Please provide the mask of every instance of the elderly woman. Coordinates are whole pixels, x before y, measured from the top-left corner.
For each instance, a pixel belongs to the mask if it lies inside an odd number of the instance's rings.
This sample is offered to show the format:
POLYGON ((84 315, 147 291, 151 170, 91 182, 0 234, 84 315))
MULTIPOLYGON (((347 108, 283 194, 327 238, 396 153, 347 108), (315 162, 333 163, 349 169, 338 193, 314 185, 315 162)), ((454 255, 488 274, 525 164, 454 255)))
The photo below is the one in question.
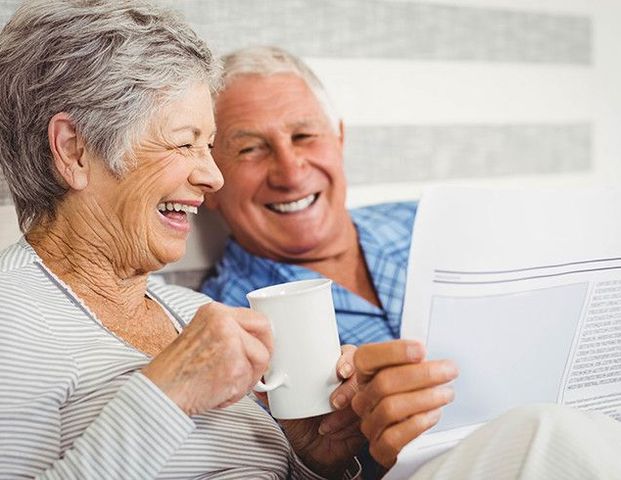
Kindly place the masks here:
MULTIPOLYGON (((25 237, 0 254, 0 477, 7 478, 286 478, 342 478, 363 440, 351 410, 309 420, 284 424, 285 433, 256 403, 244 396, 265 370, 270 355, 271 336, 267 321, 249 310, 224 307, 201 294, 155 282, 147 275, 184 255, 191 215, 196 214, 205 194, 220 189, 223 180, 209 153, 215 130, 211 99, 219 72, 208 48, 186 25, 169 12, 136 1, 42 0, 24 3, 0 34, 0 157, 25 237)), ((340 371, 351 372, 346 363, 351 356, 340 359, 340 371)), ((351 385, 345 384, 337 391, 351 397, 351 385)))

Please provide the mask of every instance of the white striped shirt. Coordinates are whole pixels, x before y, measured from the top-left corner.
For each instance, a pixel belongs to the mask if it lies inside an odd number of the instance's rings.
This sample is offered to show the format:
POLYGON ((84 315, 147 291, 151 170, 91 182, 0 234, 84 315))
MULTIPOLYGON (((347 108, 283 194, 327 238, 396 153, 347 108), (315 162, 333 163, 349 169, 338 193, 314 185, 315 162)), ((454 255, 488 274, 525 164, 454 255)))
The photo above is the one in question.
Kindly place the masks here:
MULTIPOLYGON (((23 239, 0 253, 0 436, 0 478, 81 479, 234 479, 319 478, 304 466, 294 453, 279 426, 248 397, 227 408, 189 417, 139 371, 150 359, 105 328, 67 286, 48 271, 29 244, 23 239)), ((148 293, 184 325, 190 321, 198 307, 210 301, 208 297, 186 289, 149 280, 148 293)))

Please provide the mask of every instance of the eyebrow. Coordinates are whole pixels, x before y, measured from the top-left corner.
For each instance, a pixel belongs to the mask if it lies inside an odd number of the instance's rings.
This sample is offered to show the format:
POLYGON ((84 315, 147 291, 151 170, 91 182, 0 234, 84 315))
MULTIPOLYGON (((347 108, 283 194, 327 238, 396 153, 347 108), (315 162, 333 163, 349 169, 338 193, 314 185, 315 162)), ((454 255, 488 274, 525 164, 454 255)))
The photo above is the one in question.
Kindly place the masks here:
POLYGON ((261 136, 261 134, 259 131, 249 130, 238 130, 229 138, 233 139, 251 136, 253 137, 257 136, 261 136))
POLYGON ((288 129, 289 128, 293 128, 306 127, 313 126, 318 123, 320 123, 320 120, 316 118, 308 118, 306 119, 305 119, 294 122, 287 124, 288 129))
MULTIPOLYGON (((285 125, 286 128, 293 129, 295 128, 312 126, 318 123, 320 123, 320 119, 313 117, 289 123, 285 125)), ((237 130, 229 139, 229 143, 233 141, 241 138, 252 137, 262 137, 263 135, 260 131, 250 130, 237 130)))
MULTIPOLYGON (((172 132, 175 133, 180 131, 191 130, 194 136, 194 138, 198 138, 202 133, 202 131, 198 128, 192 125, 185 125, 172 129, 172 132)), ((211 138, 215 137, 216 133, 216 129, 214 129, 209 136, 209 138, 211 138)))
POLYGON ((246 138, 250 137, 255 138, 260 138, 263 136, 259 132, 255 131, 247 130, 238 130, 230 137, 226 141, 225 145, 228 147, 237 140, 246 138))
POLYGON ((172 129, 172 132, 176 132, 184 130, 192 130, 195 135, 200 135, 201 131, 201 130, 194 126, 190 125, 185 125, 183 126, 182 126, 172 129))

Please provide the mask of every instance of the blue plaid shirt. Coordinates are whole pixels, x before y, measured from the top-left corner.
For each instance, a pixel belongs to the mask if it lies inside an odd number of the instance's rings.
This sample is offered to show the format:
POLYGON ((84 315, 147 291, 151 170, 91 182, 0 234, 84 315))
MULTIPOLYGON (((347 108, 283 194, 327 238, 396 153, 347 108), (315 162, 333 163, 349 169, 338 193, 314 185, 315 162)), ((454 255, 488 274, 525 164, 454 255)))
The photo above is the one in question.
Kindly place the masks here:
MULTIPOLYGON (((404 202, 375 205, 351 210, 350 214, 357 230, 359 240, 381 307, 376 306, 338 284, 333 283, 333 295, 341 343, 357 345, 393 339, 399 337, 412 228, 416 210, 416 203, 404 202)), ((320 274, 301 266, 278 262, 247 253, 235 240, 230 238, 223 257, 216 267, 216 274, 204 282, 201 288, 203 293, 223 303, 235 306, 249 306, 245 294, 255 289, 284 282, 308 279, 321 278, 320 274)))

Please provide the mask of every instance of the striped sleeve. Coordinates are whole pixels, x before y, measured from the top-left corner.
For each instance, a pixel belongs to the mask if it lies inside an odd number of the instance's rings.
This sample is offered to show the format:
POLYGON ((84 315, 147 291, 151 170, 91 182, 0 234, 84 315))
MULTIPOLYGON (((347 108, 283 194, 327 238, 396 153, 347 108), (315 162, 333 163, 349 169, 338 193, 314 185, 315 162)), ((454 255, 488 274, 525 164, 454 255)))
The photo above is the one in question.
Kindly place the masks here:
POLYGON ((98 479, 123 478, 154 479, 170 457, 184 441, 194 428, 194 423, 164 394, 142 374, 136 372, 119 391, 113 400, 104 408, 99 416, 76 442, 71 450, 67 451, 64 458, 56 462, 54 467, 38 478, 61 479, 98 479))
MULTIPOLYGON (((83 433, 61 459, 57 459, 52 465, 48 465, 44 453, 39 454, 41 441, 50 440, 50 436, 59 436, 61 432, 53 432, 53 425, 58 425, 58 415, 51 412, 47 415, 37 412, 32 418, 29 428, 25 428, 24 417, 18 435, 11 435, 12 445, 1 445, 5 442, 0 440, 0 478, 29 478, 63 480, 79 479, 83 480, 116 478, 153 479, 194 428, 194 423, 154 385, 140 373, 135 373, 118 392, 114 399, 103 409, 98 417, 83 433), (31 457, 15 462, 13 457, 18 450, 30 452, 31 457), (26 468, 19 472, 14 471, 17 463, 26 468), (40 438, 43 431, 46 438, 40 438)), ((10 428, 13 419, 20 420, 20 410, 24 411, 21 405, 16 405, 14 410, 2 408, 0 419, 3 429, 10 428)), ((3 441, 8 438, 2 434, 3 441)))
POLYGON ((153 479, 177 449, 195 428, 194 422, 160 390, 139 372, 133 373, 70 448, 61 455, 62 421, 62 408, 77 380, 75 367, 70 358, 64 355, 62 343, 54 343, 54 336, 44 322, 24 322, 19 318, 26 312, 33 318, 40 318, 32 305, 24 305, 18 295, 8 299, 0 316, 0 442, 0 479, 36 478, 41 479, 83 480, 116 478, 153 479), (12 304, 13 300, 21 304, 19 310, 12 304))

